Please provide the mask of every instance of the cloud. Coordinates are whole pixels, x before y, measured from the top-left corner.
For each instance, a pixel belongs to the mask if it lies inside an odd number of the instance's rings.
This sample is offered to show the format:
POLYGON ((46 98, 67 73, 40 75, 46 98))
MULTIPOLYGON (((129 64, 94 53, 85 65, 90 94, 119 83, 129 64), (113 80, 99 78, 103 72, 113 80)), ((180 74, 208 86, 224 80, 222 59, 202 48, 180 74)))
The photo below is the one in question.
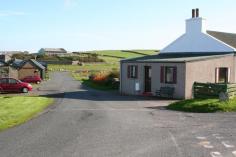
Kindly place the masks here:
POLYGON ((0 11, 0 17, 7 16, 21 16, 26 14, 24 12, 14 11, 0 11))

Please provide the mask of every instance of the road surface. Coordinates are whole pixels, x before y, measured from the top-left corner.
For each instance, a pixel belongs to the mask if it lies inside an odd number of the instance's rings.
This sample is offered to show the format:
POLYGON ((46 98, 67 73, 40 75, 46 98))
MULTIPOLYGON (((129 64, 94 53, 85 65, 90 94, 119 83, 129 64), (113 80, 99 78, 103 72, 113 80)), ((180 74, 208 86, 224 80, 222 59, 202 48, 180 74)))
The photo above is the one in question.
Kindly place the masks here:
POLYGON ((43 83, 38 92, 43 95, 55 98, 57 102, 39 116, 24 124, 10 129, 0 133, 0 157, 236 157, 236 113, 231 113, 198 114, 190 113, 185 113, 166 110, 163 106, 167 105, 171 101, 150 100, 137 97, 121 96, 115 92, 101 92, 83 87, 79 82, 72 79, 68 73, 54 73, 51 80, 43 83))

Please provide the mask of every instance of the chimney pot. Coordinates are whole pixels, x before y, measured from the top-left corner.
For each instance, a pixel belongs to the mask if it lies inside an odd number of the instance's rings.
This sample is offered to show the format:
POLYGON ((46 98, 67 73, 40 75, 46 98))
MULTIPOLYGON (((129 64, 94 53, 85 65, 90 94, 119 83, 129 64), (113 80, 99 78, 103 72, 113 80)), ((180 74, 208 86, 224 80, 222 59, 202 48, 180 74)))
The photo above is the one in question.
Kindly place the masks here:
POLYGON ((199 17, 199 9, 197 7, 196 12, 196 17, 199 17))
POLYGON ((192 18, 195 18, 195 9, 192 9, 192 18))

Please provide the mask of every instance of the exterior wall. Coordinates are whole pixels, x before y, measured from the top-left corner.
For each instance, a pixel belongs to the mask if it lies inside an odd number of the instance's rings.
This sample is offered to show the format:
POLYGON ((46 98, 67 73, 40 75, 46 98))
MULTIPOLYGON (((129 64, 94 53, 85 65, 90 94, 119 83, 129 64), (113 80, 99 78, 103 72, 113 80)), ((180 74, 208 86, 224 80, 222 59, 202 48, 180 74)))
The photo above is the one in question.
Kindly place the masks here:
POLYGON ((0 54, 0 60, 5 62, 9 62, 7 61, 11 60, 11 56, 6 54, 2 54, 1 56, 0 54))
POLYGON ((231 69, 230 76, 230 83, 234 83, 236 82, 235 79, 235 57, 233 56, 227 56, 225 57, 219 58, 206 60, 191 62, 186 63, 186 79, 185 98, 190 99, 188 98, 192 98, 193 84, 195 81, 198 82, 207 83, 207 82, 211 83, 215 83, 216 79, 216 68, 223 67, 227 67, 231 69))
POLYGON ((175 87, 175 91, 174 98, 180 99, 184 99, 185 97, 185 63, 121 63, 121 83, 120 90, 121 94, 128 95, 141 95, 144 91, 144 67, 147 66, 151 66, 152 68, 152 78, 151 82, 152 86, 152 94, 155 95, 156 90, 159 90, 161 86, 162 87, 167 87, 165 86, 171 87, 175 87), (169 84, 161 83, 160 78, 160 72, 161 66, 176 66, 177 68, 177 84, 169 84), (138 67, 138 78, 136 79, 131 79, 127 77, 127 71, 128 65, 137 65, 138 67), (135 84, 139 82, 140 87, 140 91, 136 91, 135 88, 135 84))
POLYGON ((13 68, 9 67, 9 77, 17 79, 19 79, 18 76, 18 70, 13 68))
POLYGON ((18 79, 18 73, 17 69, 11 68, 13 67, 5 66, 4 67, 0 67, 0 78, 6 77, 10 77, 13 78, 18 79))
POLYGON ((1 66, 0 69, 0 78, 8 77, 9 75, 9 70, 8 66, 1 66))
POLYGON ((19 69, 18 73, 19 79, 22 79, 28 76, 36 76, 34 75, 42 76, 40 74, 40 70, 39 70, 29 63, 27 63, 20 69, 19 69), (34 72, 37 71, 36 73, 34 72))

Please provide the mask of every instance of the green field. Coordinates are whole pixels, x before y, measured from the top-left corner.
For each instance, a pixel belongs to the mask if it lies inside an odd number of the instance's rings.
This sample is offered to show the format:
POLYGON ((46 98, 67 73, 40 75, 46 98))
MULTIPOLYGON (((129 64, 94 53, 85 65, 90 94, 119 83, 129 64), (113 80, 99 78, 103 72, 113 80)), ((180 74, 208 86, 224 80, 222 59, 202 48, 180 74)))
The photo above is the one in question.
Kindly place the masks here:
POLYGON ((50 104, 54 101, 53 100, 48 98, 40 97, 20 97, 16 96, 14 97, 0 97, 0 130, 2 130, 21 124, 25 122, 30 119, 38 113, 40 112, 50 104))
MULTIPOLYGON (((101 51, 92 51, 82 52, 85 53, 95 53, 99 55, 97 56, 105 61, 104 63, 96 63, 92 64, 90 63, 86 63, 85 62, 83 66, 75 65, 54 65, 52 64, 48 65, 49 72, 50 71, 67 71, 71 72, 72 76, 77 80, 83 81, 85 84, 94 88, 95 86, 98 90, 100 88, 96 86, 87 81, 89 76, 93 73, 104 71, 104 72, 108 72, 114 70, 119 70, 120 66, 119 65, 120 60, 129 58, 140 57, 147 55, 152 55, 157 54, 156 50, 131 50, 127 51, 115 50, 105 50, 101 51)), ((101 87, 101 89, 104 88, 105 90, 105 87, 101 87)))
POLYGON ((84 53, 95 53, 99 55, 99 59, 100 58, 104 59, 105 62, 104 63, 92 64, 86 64, 85 62, 84 66, 72 65, 49 65, 49 67, 48 67, 50 71, 65 71, 63 70, 75 72, 76 71, 83 70, 108 71, 114 69, 119 69, 119 61, 122 59, 137 57, 141 57, 146 55, 150 55, 157 54, 156 50, 130 50, 135 52, 144 53, 142 54, 138 54, 131 52, 123 52, 120 50, 106 50, 102 51, 88 51, 84 53), (106 55, 108 56, 103 56, 106 55))
POLYGON ((179 101, 169 105, 167 108, 173 110, 189 112, 210 113, 213 112, 235 112, 236 110, 236 98, 231 99, 231 100, 223 102, 219 101, 219 99, 195 99, 179 101))
POLYGON ((153 55, 158 53, 156 51, 158 50, 129 50, 125 51, 119 50, 105 50, 101 51, 89 51, 85 53, 95 53, 99 55, 100 56, 104 56, 104 55, 112 57, 126 58, 130 58, 139 57, 146 55, 153 55), (140 53, 142 54, 139 54, 140 53))
POLYGON ((85 64, 84 66, 74 65, 58 65, 52 64, 48 65, 48 69, 51 71, 68 71, 72 72, 85 71, 109 71, 115 68, 119 68, 117 63, 112 64, 104 63, 101 63, 97 64, 85 64))

